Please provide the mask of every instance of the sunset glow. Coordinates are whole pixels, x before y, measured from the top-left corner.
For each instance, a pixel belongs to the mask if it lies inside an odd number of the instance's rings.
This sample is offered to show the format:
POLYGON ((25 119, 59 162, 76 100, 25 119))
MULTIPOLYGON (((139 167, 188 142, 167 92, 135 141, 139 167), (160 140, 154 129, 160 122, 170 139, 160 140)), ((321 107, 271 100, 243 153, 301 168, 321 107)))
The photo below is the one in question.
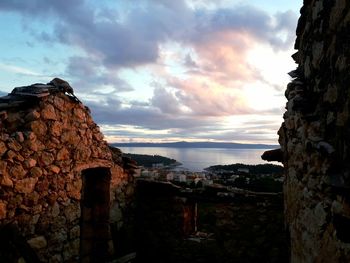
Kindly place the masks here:
POLYGON ((287 73, 296 67, 290 56, 294 53, 295 30, 301 1, 288 1, 282 5, 269 1, 201 1, 197 0, 163 1, 146 0, 113 2, 107 1, 51 1, 33 0, 20 5, 15 1, 5 0, 0 3, 1 40, 0 47, 4 51, 0 57, 0 95, 5 95, 15 87, 40 82, 46 83, 55 77, 67 80, 74 89, 75 93, 90 109, 95 120, 100 126, 109 142, 147 141, 151 142, 184 140, 189 141, 218 141, 277 144, 277 131, 282 119, 285 104, 284 89, 289 80, 287 73))

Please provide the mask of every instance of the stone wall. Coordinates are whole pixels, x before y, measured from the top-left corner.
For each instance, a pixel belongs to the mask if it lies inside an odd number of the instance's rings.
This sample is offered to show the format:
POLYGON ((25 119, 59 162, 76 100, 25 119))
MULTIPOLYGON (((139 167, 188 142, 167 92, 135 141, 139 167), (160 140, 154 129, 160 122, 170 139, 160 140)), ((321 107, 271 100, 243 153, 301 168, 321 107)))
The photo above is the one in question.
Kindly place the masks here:
POLYGON ((0 222, 0 228, 15 226, 42 262, 77 262, 80 258, 85 262, 98 255, 100 260, 113 254, 113 244, 110 231, 109 217, 121 227, 125 220, 125 209, 132 201, 133 190, 132 165, 123 162, 120 152, 111 151, 98 127, 91 118, 89 110, 74 96, 73 91, 67 82, 55 79, 49 83, 17 88, 8 96, 0 98, 0 222), (92 226, 103 222, 107 223, 98 231, 92 226), (81 229, 80 220, 84 221, 84 229, 81 229), (114 213, 109 213, 110 207, 114 208, 114 213), (100 242, 104 244, 102 249, 98 247, 100 242))
POLYGON ((156 263, 169 262, 185 262, 182 257, 178 258, 174 252, 179 249, 185 237, 195 231, 195 203, 188 200, 188 198, 179 196, 180 188, 170 183, 157 181, 138 180, 136 185, 137 197, 136 205, 137 221, 137 262, 152 262, 156 263))
POLYGON ((301 16, 298 23, 295 47, 298 51, 293 57, 298 65, 297 69, 289 74, 293 79, 288 85, 285 93, 288 100, 283 124, 279 131, 279 140, 284 155, 283 162, 286 169, 285 191, 286 221, 289 227, 291 242, 291 262, 350 262, 350 139, 349 118, 350 90, 350 2, 345 0, 328 1, 324 0, 304 0, 304 5, 301 9, 301 16))
MULTIPOLYGON (((283 197, 280 195, 272 195, 270 196, 252 196, 234 200, 233 202, 215 204, 215 227, 213 231, 222 255, 220 262, 240 262, 244 263, 257 262, 268 262, 272 263, 283 262, 288 262, 289 246, 284 224, 283 209, 283 197)), ((199 230, 200 229, 201 214, 199 214, 199 230)), ((200 211, 201 204, 199 204, 200 211)))
POLYGON ((137 224, 138 228, 137 243, 137 262, 149 262, 190 263, 197 262, 206 263, 219 262, 223 263, 238 262, 246 263, 257 262, 288 262, 288 245, 283 216, 283 194, 271 193, 259 193, 240 191, 233 196, 222 196, 214 194, 187 192, 180 188, 169 183, 155 181, 137 180, 137 224))
POLYGON ((136 223, 135 219, 136 215, 136 211, 135 202, 136 196, 135 192, 136 182, 134 175, 134 169, 137 168, 136 163, 132 160, 127 158, 121 157, 121 152, 119 149, 111 147, 112 156, 115 164, 111 169, 112 176, 111 181, 111 196, 110 221, 111 231, 114 247, 114 251, 117 256, 121 256, 136 251, 136 243, 135 239, 137 235, 136 230, 136 223))

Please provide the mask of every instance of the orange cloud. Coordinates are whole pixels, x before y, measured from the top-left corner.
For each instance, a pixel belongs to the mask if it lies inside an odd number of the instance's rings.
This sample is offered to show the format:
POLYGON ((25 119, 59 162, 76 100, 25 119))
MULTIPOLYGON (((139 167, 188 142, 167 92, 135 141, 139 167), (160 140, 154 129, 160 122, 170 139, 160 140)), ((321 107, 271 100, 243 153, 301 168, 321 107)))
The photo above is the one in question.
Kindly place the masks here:
POLYGON ((237 114, 244 114, 250 112, 243 97, 240 92, 234 89, 230 90, 207 77, 193 77, 193 76, 185 80, 173 78, 168 82, 169 85, 177 89, 176 95, 179 104, 189 109, 190 114, 200 117, 223 116, 227 116, 237 114))
MULTIPOLYGON (((255 81, 258 75, 254 69, 249 65, 247 58, 248 52, 255 44, 255 39, 247 33, 230 30, 218 32, 213 32, 205 36, 195 43, 183 49, 176 48, 176 45, 167 47, 162 46, 162 55, 157 65, 152 67, 152 71, 159 77, 160 75, 166 81, 165 86, 175 89, 175 92, 171 93, 177 109, 181 109, 181 114, 188 114, 202 118, 216 116, 228 116, 240 114, 247 114, 253 111, 248 105, 243 89, 244 84, 255 81), (177 71, 183 73, 177 74, 173 70, 173 64, 177 64, 177 71)), ((165 99, 158 103, 159 96, 155 96, 152 101, 152 104, 157 107, 164 104, 165 99)))
POLYGON ((206 41, 196 44, 195 49, 197 53, 198 61, 196 61, 200 69, 201 74, 204 75, 209 76, 216 81, 224 85, 228 82, 242 82, 253 81, 256 77, 256 73, 247 62, 247 53, 255 44, 255 40, 248 33, 225 30, 227 31, 216 32, 205 38, 206 41))

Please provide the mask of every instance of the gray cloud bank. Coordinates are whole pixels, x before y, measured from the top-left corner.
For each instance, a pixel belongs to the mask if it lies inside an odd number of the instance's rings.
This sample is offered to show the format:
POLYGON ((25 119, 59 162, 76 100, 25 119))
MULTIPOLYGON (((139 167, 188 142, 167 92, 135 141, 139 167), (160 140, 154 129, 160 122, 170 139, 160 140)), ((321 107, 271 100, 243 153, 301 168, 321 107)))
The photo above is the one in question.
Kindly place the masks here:
MULTIPOLYGON (((97 122, 103 124, 119 124, 139 126, 148 129, 171 129, 183 132, 189 129, 193 132, 214 130, 220 126, 220 116, 232 114, 245 114, 253 112, 239 106, 235 98, 226 97, 216 103, 208 101, 198 94, 189 94, 179 85, 175 86, 176 92, 171 92, 163 87, 156 87, 152 99, 145 104, 134 102, 127 107, 122 107, 122 99, 117 93, 130 91, 134 88, 118 77, 118 70, 125 68, 132 68, 157 62, 160 56, 160 44, 167 42, 174 42, 189 46, 204 46, 213 41, 219 33, 234 32, 247 35, 256 41, 269 44, 276 50, 285 50, 291 46, 295 35, 296 14, 291 11, 282 12, 271 15, 260 9, 246 5, 238 5, 228 9, 192 9, 184 0, 174 1, 133 1, 132 5, 127 1, 122 1, 111 4, 107 1, 99 1, 99 7, 94 6, 93 2, 82 0, 69 1, 43 0, 20 1, 16 0, 1 0, 0 5, 0 12, 10 12, 22 15, 24 28, 32 33, 37 40, 53 44, 60 43, 81 50, 80 55, 69 58, 66 73, 73 81, 73 85, 81 92, 89 92, 101 98, 105 103, 87 101, 97 122), (49 24, 43 30, 38 32, 31 27, 31 21, 49 24), (99 93, 98 87, 103 85, 112 87, 108 94, 99 93), (180 105, 185 105, 191 112, 184 112, 180 105)), ((195 61, 189 55, 185 61, 188 66, 200 72, 195 61)))

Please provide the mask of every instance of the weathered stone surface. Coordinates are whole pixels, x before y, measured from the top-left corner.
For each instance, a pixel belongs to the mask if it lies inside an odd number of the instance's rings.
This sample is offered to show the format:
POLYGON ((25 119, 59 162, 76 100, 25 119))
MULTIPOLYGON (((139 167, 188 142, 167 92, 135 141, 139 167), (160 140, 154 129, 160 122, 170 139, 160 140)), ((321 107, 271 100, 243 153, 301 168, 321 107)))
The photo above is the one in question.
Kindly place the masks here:
POLYGON ((80 237, 80 226, 76 226, 74 227, 70 230, 69 235, 70 240, 73 240, 80 237))
POLYGON ((324 96, 324 101, 332 103, 335 103, 337 100, 338 95, 337 88, 333 86, 330 85, 327 90, 327 91, 324 96))
POLYGON ((40 137, 45 136, 47 132, 47 126, 43 121, 37 120, 30 123, 30 127, 31 129, 35 134, 36 135, 40 137))
POLYGON ((13 150, 9 150, 7 153, 7 159, 11 160, 13 160, 11 161, 16 160, 20 162, 23 162, 24 160, 23 156, 18 153, 14 152, 13 150))
POLYGON ((22 117, 20 112, 15 112, 17 113, 9 114, 8 113, 7 121, 11 123, 21 123, 21 121, 22 117))
POLYGON ((24 178, 26 179, 18 180, 16 181, 15 186, 15 190, 20 193, 26 193, 24 194, 32 193, 34 190, 35 186, 36 182, 37 184, 38 178, 24 178))
POLYGON ((1 186, 8 187, 13 187, 13 182, 7 174, 3 174, 2 177, 0 174, 0 180, 1 186))
POLYGON ((81 240, 77 239, 68 243, 64 246, 63 257, 65 261, 71 260, 75 258, 79 255, 80 241, 81 240))
POLYGON ((49 262, 52 263, 58 263, 63 262, 63 258, 62 258, 61 254, 56 254, 52 256, 49 262))
POLYGON ((61 111, 65 111, 65 103, 64 99, 61 98, 57 96, 57 97, 54 98, 54 106, 61 111))
POLYGON ((312 52, 313 50, 312 56, 313 58, 312 63, 314 68, 318 67, 321 59, 324 53, 323 51, 324 43, 322 42, 315 42, 313 43, 312 52))
POLYGON ((78 118, 76 119, 81 122, 84 122, 86 117, 85 112, 83 110, 79 108, 75 108, 73 111, 74 112, 74 116, 78 118))
POLYGON ((72 198, 76 200, 80 200, 81 196, 82 182, 81 178, 80 180, 76 180, 70 183, 67 183, 66 185, 67 195, 72 198))
POLYGON ((23 132, 16 132, 15 135, 15 139, 20 143, 24 142, 24 136, 23 132))
POLYGON ((41 114, 42 118, 48 120, 56 120, 57 118, 54 107, 50 104, 47 105, 42 109, 41 114))
POLYGON ((53 233, 63 231, 61 230, 65 228, 67 223, 67 219, 65 217, 61 215, 51 219, 51 228, 53 229, 51 229, 53 233))
POLYGON ((8 115, 6 111, 4 110, 2 111, 0 111, 0 121, 3 121, 7 119, 8 117, 8 115))
POLYGON ((128 196, 132 196, 134 193, 134 186, 129 184, 128 186, 127 184, 126 191, 126 195, 128 196))
POLYGON ((40 140, 36 139, 28 141, 27 140, 26 144, 30 150, 36 152, 44 150, 46 147, 40 140))
POLYGON ((33 207, 37 205, 38 203, 39 198, 40 198, 39 194, 35 191, 32 192, 28 194, 27 193, 23 202, 23 204, 27 206, 28 207, 33 207))
POLYGON ((47 242, 44 236, 40 236, 33 238, 27 241, 30 246, 34 249, 41 249, 46 247, 47 246, 47 242))
POLYGON ((50 130, 51 134, 55 136, 60 136, 62 132, 62 128, 60 122, 56 121, 51 125, 50 130))
POLYGON ((20 143, 15 140, 16 139, 11 138, 7 143, 8 148, 16 152, 19 152, 17 151, 21 150, 22 147, 20 143))
POLYGON ((4 174, 6 170, 7 164, 7 162, 0 160, 0 174, 4 174))
POLYGON ((99 129, 98 132, 93 134, 93 138, 97 140, 103 140, 104 137, 102 133, 99 132, 99 129))
POLYGON ((62 148, 62 150, 61 148, 57 154, 57 159, 58 161, 65 160, 69 159, 70 155, 69 151, 65 148, 62 148))
POLYGON ((56 201, 57 199, 57 195, 54 196, 50 195, 50 201, 51 199, 50 204, 51 202, 53 203, 52 210, 52 215, 53 217, 57 217, 60 213, 60 209, 59 205, 56 201))
POLYGON ((0 202, 0 219, 2 219, 6 218, 7 210, 6 205, 7 204, 1 201, 0 202))
POLYGON ((28 131, 24 133, 26 139, 29 140, 36 140, 37 138, 36 134, 34 132, 28 131))
POLYGON ((31 176, 39 178, 37 177, 40 177, 43 173, 43 172, 41 168, 37 167, 34 167, 30 169, 30 172, 31 176))
POLYGON ((349 121, 349 114, 348 107, 345 107, 344 111, 339 112, 336 120, 336 125, 339 126, 345 126, 349 121))
POLYGON ((0 156, 2 156, 7 150, 6 144, 4 142, 0 141, 0 156))
POLYGON ((123 218, 121 209, 120 209, 118 204, 114 203, 114 204, 111 210, 111 216, 110 214, 111 220, 111 222, 114 223, 120 222, 122 219, 123 218))
POLYGON ((43 152, 41 156, 41 159, 40 160, 43 165, 47 166, 51 164, 52 164, 55 159, 53 154, 48 152, 43 152))
POLYGON ((91 150, 89 148, 85 147, 79 147, 78 145, 78 147, 74 154, 74 159, 78 161, 81 160, 87 160, 91 155, 91 150))
POLYGON ((48 170, 55 174, 58 174, 60 172, 60 168, 58 166, 54 165, 50 165, 48 168, 48 170))
POLYGON ((76 146, 80 142, 80 138, 77 135, 76 131, 65 131, 63 130, 62 132, 61 139, 63 143, 67 143, 76 146))
POLYGON ((347 1, 345 0, 336 0, 331 13, 330 14, 330 18, 329 25, 330 29, 336 29, 336 28, 338 25, 340 19, 342 19, 342 17, 344 10, 345 10, 347 1))
POLYGON ((78 204, 70 204, 64 209, 64 213, 66 218, 68 222, 71 222, 79 218, 80 216, 80 205, 78 204))
POLYGON ((26 171, 21 164, 14 164, 10 170, 10 175, 12 178, 16 178, 20 179, 24 177, 25 176, 27 172, 26 171))
POLYGON ((350 98, 350 55, 349 51, 350 38, 345 37, 350 27, 350 4, 345 0, 330 1, 320 0, 304 2, 298 26, 295 47, 298 51, 297 59, 298 67, 293 81, 288 85, 285 94, 288 100, 287 111, 284 115, 284 122, 279 131, 279 140, 283 154, 283 163, 286 168, 285 187, 285 218, 291 235, 291 262, 317 262, 321 263, 350 261, 350 253, 349 240, 345 230, 350 224, 350 213, 346 207, 350 207, 348 192, 350 182, 349 178, 350 142, 348 138, 350 116, 349 112, 350 98), (309 102, 306 111, 298 110, 295 106, 295 99, 299 97, 309 102))
POLYGON ((37 111, 35 110, 30 112, 25 116, 25 120, 28 121, 32 121, 36 120, 40 118, 40 113, 37 111))
POLYGON ((58 252, 62 252, 65 243, 66 244, 68 240, 67 234, 65 230, 62 229, 58 231, 50 234, 48 242, 48 244, 50 247, 50 251, 53 252, 57 253, 58 252))
POLYGON ((27 158, 24 162, 25 169, 26 168, 28 169, 34 167, 37 163, 38 162, 34 159, 30 158, 28 160, 27 158))

